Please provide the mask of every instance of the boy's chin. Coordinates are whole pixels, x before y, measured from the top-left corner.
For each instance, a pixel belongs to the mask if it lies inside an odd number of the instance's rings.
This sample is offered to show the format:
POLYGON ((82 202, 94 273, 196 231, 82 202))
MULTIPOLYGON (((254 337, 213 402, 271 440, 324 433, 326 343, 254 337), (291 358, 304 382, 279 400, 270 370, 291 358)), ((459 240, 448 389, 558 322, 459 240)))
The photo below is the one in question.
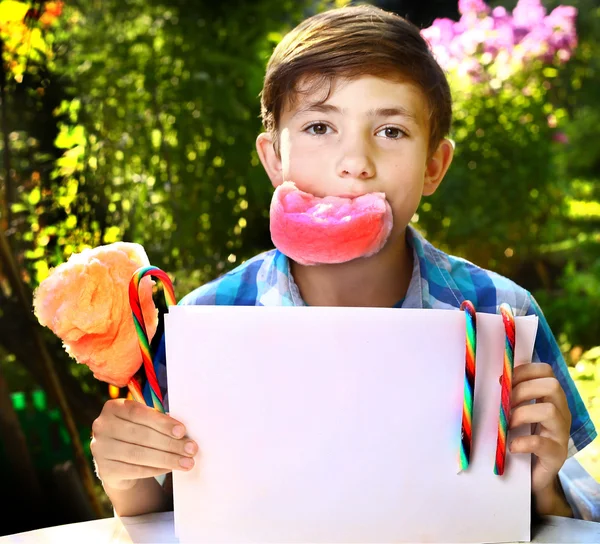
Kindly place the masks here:
POLYGON ((380 252, 385 245, 392 231, 393 223, 392 210, 383 193, 370 193, 354 198, 331 196, 320 198, 300 190, 291 182, 285 182, 275 190, 270 209, 270 225, 272 241, 281 252, 301 265, 321 265, 346 263, 357 259, 370 257, 380 252))

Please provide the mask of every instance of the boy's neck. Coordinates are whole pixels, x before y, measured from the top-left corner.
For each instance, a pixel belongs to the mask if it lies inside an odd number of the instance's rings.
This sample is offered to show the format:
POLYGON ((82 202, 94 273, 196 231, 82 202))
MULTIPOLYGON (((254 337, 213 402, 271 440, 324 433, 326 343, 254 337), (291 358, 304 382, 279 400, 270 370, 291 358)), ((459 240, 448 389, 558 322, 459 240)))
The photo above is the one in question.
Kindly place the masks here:
POLYGON ((310 306, 380 307, 392 307, 405 296, 412 276, 413 264, 413 251, 406 241, 406 229, 389 241, 379 253, 369 258, 356 259, 346 263, 330 265, 304 266, 290 260, 291 271, 303 299, 310 306))

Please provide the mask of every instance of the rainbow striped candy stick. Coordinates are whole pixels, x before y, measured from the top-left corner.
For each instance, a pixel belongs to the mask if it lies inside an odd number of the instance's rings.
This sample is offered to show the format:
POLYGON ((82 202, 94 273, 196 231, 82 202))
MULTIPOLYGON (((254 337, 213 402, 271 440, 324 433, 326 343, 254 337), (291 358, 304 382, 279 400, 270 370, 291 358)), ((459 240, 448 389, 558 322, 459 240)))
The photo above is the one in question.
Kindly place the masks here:
MULTIPOLYGON (((140 268, 134 272, 129 285, 129 300, 138 337, 144 368, 149 384, 154 408, 163 413, 165 412, 162 397, 154 369, 150 348, 150 343, 148 338, 139 298, 139 285, 142 279, 147 276, 155 277, 161 280, 167 305, 176 305, 176 301, 172 284, 170 279, 166 273, 157 267, 151 266, 146 266, 140 268)), ((133 378, 128 382, 128 387, 131 392, 134 399, 145 404, 145 402, 139 386, 133 378)))
POLYGON ((504 303, 500 305, 500 312, 502 316, 505 332, 505 342, 504 359, 502 380, 501 401, 499 416, 498 435, 494 471, 495 475, 503 475, 505 468, 506 451, 508 428, 508 424, 510 416, 511 398, 514 363, 515 335, 515 325, 514 316, 511 308, 508 304, 504 303))
POLYGON ((464 385, 464 393, 459 460, 459 472, 467 469, 469 464, 472 446, 472 430, 473 408, 475 380, 476 366, 476 347, 477 343, 476 328, 476 313, 474 305, 469 301, 464 301, 460 308, 465 312, 466 328, 465 376, 464 385))
POLYGON ((128 383, 129 392, 130 391, 134 400, 143 404, 147 404, 144 398, 143 393, 139 384, 133 377, 128 383))

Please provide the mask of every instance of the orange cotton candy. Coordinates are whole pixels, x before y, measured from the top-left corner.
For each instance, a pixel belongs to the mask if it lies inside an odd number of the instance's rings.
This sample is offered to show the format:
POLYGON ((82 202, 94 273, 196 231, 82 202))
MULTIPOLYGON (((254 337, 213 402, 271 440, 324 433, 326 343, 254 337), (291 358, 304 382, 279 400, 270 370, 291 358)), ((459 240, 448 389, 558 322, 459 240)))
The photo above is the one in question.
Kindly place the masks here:
MULTIPOLYGON (((150 265, 143 246, 134 243, 118 242, 112 244, 96 247, 71 256, 68 261, 53 269, 34 294, 34 311, 40 323, 49 328, 62 340, 66 350, 78 363, 88 365, 96 378, 123 388, 143 363, 128 297, 128 287, 133 274, 139 267, 150 265)), ((146 276, 140 283, 138 291, 149 340, 155 334, 158 323, 158 311, 153 304, 152 293, 153 280, 146 276)))

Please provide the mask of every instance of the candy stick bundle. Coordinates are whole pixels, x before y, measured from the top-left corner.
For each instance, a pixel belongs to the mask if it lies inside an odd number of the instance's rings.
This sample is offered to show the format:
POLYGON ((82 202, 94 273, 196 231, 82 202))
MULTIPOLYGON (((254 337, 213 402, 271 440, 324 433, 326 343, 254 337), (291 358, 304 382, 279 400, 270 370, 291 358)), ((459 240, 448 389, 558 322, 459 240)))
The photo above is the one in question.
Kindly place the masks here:
MULTIPOLYGON (((473 431, 473 411, 476 365, 476 353, 477 341, 475 308, 470 301, 465 301, 461 304, 461 308, 465 313, 466 323, 465 373, 463 407, 459 459, 459 472, 468 469, 472 449, 473 431)), ((514 366, 515 334, 515 325, 514 316, 511 308, 507 303, 502 303, 499 309, 502 316, 505 334, 505 344, 503 364, 503 374, 501 378, 501 399, 498 426, 498 434, 494 470, 495 475, 504 475, 506 454, 506 446, 510 413, 512 386, 512 381, 514 366)))
MULTIPOLYGON (((147 333, 139 297, 139 285, 143 278, 148 276, 160 279, 163 284, 165 298, 168 306, 176 304, 173 286, 170 279, 166 273, 157 267, 151 266, 140 267, 133 275, 129 285, 129 300, 132 312, 141 353, 143 365, 149 384, 153 407, 164 414, 163 399, 154 369, 150 347, 150 341, 147 333)), ((142 393, 136 381, 133 377, 127 384, 134 398, 140 402, 145 403, 142 393)))

